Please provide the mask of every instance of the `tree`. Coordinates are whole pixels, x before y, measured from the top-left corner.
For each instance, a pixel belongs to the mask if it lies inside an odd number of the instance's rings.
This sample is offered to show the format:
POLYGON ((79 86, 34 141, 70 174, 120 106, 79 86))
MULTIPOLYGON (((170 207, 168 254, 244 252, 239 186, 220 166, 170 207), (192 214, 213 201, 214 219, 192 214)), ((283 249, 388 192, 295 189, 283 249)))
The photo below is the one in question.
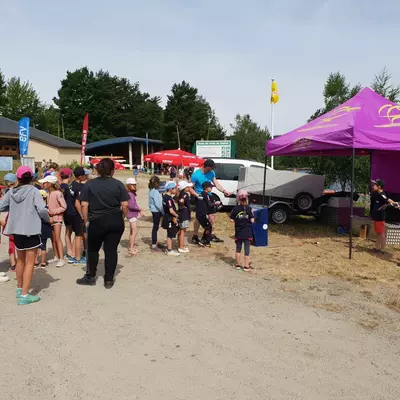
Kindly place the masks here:
POLYGON ((206 139, 215 140, 224 139, 225 133, 209 103, 198 93, 198 89, 191 86, 188 82, 183 81, 178 84, 174 84, 168 99, 164 114, 164 122, 165 126, 164 141, 167 147, 172 148, 176 148, 180 147, 190 151, 196 140, 206 139), (180 144, 178 141, 178 132, 179 134, 180 144))
POLYGON ((113 137, 134 136, 145 137, 147 132, 150 138, 161 139, 163 124, 163 111, 159 104, 160 98, 151 96, 147 93, 141 92, 138 83, 132 84, 128 79, 110 75, 109 72, 100 70, 96 74, 85 67, 72 72, 67 72, 66 78, 62 81, 58 96, 54 101, 60 111, 60 115, 64 123, 67 138, 79 143, 81 139, 82 122, 85 114, 89 112, 89 142, 113 137))
POLYGON ((236 140, 236 145, 237 157, 243 159, 247 159, 264 162, 265 158, 265 148, 266 140, 270 139, 270 136, 267 130, 261 128, 252 120, 248 114, 242 116, 237 114, 235 118, 235 123, 231 125, 233 130, 232 139, 236 140))
POLYGON ((1 70, 0 71, 0 115, 3 115, 3 109, 6 103, 6 89, 7 89, 6 85, 6 81, 4 76, 1 70))
POLYGON ((18 121, 20 119, 25 116, 29 116, 31 119, 31 123, 34 127, 38 123, 38 118, 42 110, 42 106, 37 93, 33 87, 29 82, 21 82, 20 78, 16 77, 12 77, 7 83, 6 86, 4 104, 2 108, 2 115, 7 118, 18 121))
POLYGON ((373 82, 371 84, 371 88, 377 93, 393 102, 399 102, 400 96, 400 85, 394 86, 390 83, 392 77, 390 73, 388 72, 385 66, 379 74, 375 75, 373 82))

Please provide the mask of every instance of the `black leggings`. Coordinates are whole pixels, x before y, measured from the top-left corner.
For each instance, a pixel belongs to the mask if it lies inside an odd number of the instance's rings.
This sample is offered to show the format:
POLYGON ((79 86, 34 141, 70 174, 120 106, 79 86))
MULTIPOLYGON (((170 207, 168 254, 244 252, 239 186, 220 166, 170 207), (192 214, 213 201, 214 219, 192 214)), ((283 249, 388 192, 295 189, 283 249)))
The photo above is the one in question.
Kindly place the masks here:
POLYGON ((87 253, 87 275, 90 277, 95 277, 96 275, 99 258, 99 252, 103 243, 104 243, 103 247, 105 255, 105 270, 104 281, 113 281, 115 272, 117 266, 118 258, 117 250, 123 233, 125 228, 123 217, 121 212, 104 215, 90 222, 87 235, 87 244, 88 248, 87 253))
POLYGON ((156 245, 157 243, 157 236, 159 228, 161 217, 162 219, 162 214, 159 212, 152 212, 153 218, 152 238, 152 245, 156 245))
POLYGON ((250 240, 248 239, 237 239, 236 242, 236 253, 241 253, 242 249, 242 245, 244 245, 244 255, 246 256, 250 256, 250 240))
POLYGON ((207 216, 203 216, 199 215, 198 214, 197 219, 204 230, 202 241, 206 243, 210 243, 212 239, 212 226, 207 216))

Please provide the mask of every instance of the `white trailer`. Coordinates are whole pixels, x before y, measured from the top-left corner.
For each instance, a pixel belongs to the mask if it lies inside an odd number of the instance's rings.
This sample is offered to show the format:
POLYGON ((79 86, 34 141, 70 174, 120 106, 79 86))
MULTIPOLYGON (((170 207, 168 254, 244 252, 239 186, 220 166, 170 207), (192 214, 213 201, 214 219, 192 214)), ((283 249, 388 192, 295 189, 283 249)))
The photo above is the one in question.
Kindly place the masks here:
MULTIPOLYGON (((276 223, 284 223, 290 213, 296 212, 304 215, 312 210, 314 198, 315 199, 323 195, 325 176, 295 172, 274 170, 267 169, 266 174, 265 199, 265 204, 269 209, 269 214, 272 221, 276 223)), ((240 168, 239 175, 238 190, 243 189, 249 192, 250 196, 250 201, 262 205, 264 174, 264 169, 253 167, 240 168)))

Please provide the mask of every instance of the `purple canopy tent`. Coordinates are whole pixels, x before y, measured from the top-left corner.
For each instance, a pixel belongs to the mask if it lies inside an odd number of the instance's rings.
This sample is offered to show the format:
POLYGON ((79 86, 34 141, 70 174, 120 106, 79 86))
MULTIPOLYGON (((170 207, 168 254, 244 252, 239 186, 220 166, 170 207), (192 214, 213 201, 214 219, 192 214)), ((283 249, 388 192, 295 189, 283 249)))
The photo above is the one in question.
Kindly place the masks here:
MULTIPOLYGON (((286 134, 268 141, 266 145, 266 155, 271 156, 352 156, 351 198, 353 198, 354 190, 354 161, 356 155, 372 155, 372 162, 375 171, 379 170, 374 162, 373 155, 380 157, 388 151, 392 160, 398 155, 394 152, 400 152, 400 106, 382 97, 369 88, 365 88, 352 98, 340 106, 305 125, 286 134)), ((351 202, 350 242, 349 259, 352 255, 352 232, 353 202, 351 202)))

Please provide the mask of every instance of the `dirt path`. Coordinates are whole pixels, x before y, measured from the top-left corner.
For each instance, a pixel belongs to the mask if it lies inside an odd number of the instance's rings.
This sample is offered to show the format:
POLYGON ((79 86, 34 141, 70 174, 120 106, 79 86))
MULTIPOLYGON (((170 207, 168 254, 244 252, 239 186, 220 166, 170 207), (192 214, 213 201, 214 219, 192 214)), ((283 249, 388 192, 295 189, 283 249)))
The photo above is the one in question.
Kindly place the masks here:
MULTIPOLYGON (((399 330, 367 330, 346 314, 327 311, 327 307, 316 308, 306 303, 296 291, 281 289, 287 283, 275 278, 262 278, 235 271, 216 253, 226 252, 224 245, 211 253, 197 247, 190 255, 172 260, 161 254, 151 254, 146 243, 150 234, 150 221, 141 221, 139 242, 142 253, 134 258, 125 258, 125 247, 121 250, 117 282, 112 290, 106 292, 99 279, 97 287, 77 287, 73 281, 83 273, 80 268, 68 267, 36 272, 33 287, 41 293, 42 300, 38 305, 16 307, 13 282, 0 285, 0 330, 1 334, 0 363, 2 367, 0 390, 2 399, 108 399, 200 399, 274 399, 316 399, 371 399, 394 400, 400 397, 399 330)), ((333 290, 334 281, 325 281, 326 290, 333 290)), ((1 244, 2 259, 6 259, 6 244, 1 244)), ((140 203, 146 205, 145 190, 138 199, 140 203)), ((7 263, 2 263, 0 270, 4 270, 7 263)))

